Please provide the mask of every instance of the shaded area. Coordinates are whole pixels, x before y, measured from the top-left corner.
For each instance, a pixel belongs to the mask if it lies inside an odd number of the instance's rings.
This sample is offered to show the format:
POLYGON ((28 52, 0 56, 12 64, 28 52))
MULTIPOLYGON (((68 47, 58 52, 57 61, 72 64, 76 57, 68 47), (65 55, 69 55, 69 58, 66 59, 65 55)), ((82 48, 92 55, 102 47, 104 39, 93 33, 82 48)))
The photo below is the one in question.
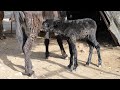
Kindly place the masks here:
POLYGON ((101 16, 99 12, 100 11, 69 11, 67 12, 68 18, 68 19, 72 20, 73 19, 74 20, 75 19, 90 18, 94 19, 96 22, 98 26, 98 31, 97 29, 96 35, 98 42, 104 46, 107 45, 115 46, 115 43, 109 31, 108 31, 104 21, 101 16))
MULTIPOLYGON (((97 32, 96 33, 96 37, 98 41, 101 45, 106 46, 106 45, 109 46, 116 46, 114 41, 110 33, 107 29, 107 26, 106 26, 104 21, 99 12, 100 11, 67 11, 67 14, 68 20, 72 20, 86 18, 91 18, 95 20, 98 26, 97 32)), ((45 35, 44 31, 43 33, 42 31, 39 36, 44 37, 45 35)), ((52 37, 50 38, 55 38, 54 34, 52 32, 50 36, 52 37)))

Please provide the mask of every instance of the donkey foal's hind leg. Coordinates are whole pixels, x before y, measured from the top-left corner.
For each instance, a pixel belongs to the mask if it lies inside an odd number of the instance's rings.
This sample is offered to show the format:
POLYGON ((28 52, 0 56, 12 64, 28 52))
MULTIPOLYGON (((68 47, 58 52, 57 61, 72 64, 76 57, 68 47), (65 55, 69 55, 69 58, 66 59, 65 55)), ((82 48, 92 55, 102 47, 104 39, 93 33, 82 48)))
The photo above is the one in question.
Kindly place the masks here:
POLYGON ((97 51, 98 59, 98 66, 99 68, 102 64, 102 61, 100 53, 100 45, 95 38, 91 40, 93 41, 92 42, 97 51))
POLYGON ((98 42, 97 43, 95 46, 96 50, 97 50, 98 58, 98 67, 101 67, 102 63, 102 61, 100 53, 100 46, 98 42))
POLYGON ((87 42, 89 45, 89 54, 88 59, 86 63, 86 65, 89 65, 91 62, 91 60, 93 52, 94 47, 88 40, 87 42))

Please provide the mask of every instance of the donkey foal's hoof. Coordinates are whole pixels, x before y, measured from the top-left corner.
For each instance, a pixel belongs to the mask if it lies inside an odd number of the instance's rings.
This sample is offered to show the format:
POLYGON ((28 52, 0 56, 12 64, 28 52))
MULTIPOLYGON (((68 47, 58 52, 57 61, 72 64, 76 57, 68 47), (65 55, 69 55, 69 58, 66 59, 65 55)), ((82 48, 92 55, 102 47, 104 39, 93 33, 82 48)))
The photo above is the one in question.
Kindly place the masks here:
POLYGON ((102 63, 100 62, 98 62, 98 67, 102 67, 102 63))
POLYGON ((86 62, 85 66, 89 66, 91 64, 87 62, 86 62))
POLYGON ((48 57, 45 57, 45 59, 48 59, 48 57))
POLYGON ((71 65, 66 66, 70 69, 71 65))
POLYGON ((102 65, 98 65, 99 68, 103 66, 102 65))
POLYGON ((72 65, 68 65, 68 67, 72 73, 73 70, 76 71, 77 66, 72 65))
POLYGON ((48 59, 49 57, 49 52, 45 53, 45 59, 48 59))
POLYGON ((62 55, 62 59, 64 59, 69 56, 66 54, 64 55, 62 55))

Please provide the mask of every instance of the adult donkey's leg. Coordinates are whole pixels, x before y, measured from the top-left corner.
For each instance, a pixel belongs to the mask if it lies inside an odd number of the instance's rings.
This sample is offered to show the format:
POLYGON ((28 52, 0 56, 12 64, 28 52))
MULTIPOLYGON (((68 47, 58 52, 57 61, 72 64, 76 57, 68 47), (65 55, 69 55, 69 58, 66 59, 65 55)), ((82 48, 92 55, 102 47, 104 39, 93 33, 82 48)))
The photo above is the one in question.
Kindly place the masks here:
POLYGON ((57 41, 61 51, 62 57, 64 59, 68 56, 65 51, 63 46, 62 37, 59 35, 56 36, 57 40, 57 41))
POLYGON ((25 57, 25 73, 22 74, 25 75, 31 76, 34 72, 32 69, 32 63, 30 59, 31 52, 29 51, 32 49, 32 45, 35 38, 35 36, 30 35, 30 37, 25 40, 24 41, 23 50, 25 57))
POLYGON ((3 23, 4 22, 0 21, 0 39, 6 39, 5 35, 3 33, 3 23))

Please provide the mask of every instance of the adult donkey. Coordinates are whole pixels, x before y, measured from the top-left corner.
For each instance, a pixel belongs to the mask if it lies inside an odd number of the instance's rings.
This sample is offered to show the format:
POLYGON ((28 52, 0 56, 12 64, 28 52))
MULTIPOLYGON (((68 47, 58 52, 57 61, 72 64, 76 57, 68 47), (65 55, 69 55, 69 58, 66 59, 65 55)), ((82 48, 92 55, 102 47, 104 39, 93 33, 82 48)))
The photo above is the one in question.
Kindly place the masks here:
POLYGON ((1 40, 6 38, 4 34, 3 33, 3 23, 4 15, 4 11, 0 11, 0 38, 1 40))
MULTIPOLYGON (((30 76, 35 72, 32 69, 32 63, 30 59, 30 54, 31 56, 30 50, 32 49, 32 45, 38 35, 38 34, 41 30, 43 21, 48 18, 49 15, 52 11, 48 13, 48 11, 14 11, 14 13, 13 11, 16 22, 16 32, 17 40, 18 40, 21 47, 25 56, 25 73, 22 74, 30 76), (47 13, 49 14, 46 14, 47 13)), ((46 37, 48 37, 49 36, 49 32, 48 31, 46 37)), ((50 38, 46 38, 47 40, 45 40, 45 44, 48 40, 50 38)), ((55 11, 54 14, 56 13, 55 11)), ((49 44, 48 42, 47 45, 49 44)), ((52 16, 51 18, 53 18, 52 16)), ((60 42, 60 39, 59 40, 60 42)))

